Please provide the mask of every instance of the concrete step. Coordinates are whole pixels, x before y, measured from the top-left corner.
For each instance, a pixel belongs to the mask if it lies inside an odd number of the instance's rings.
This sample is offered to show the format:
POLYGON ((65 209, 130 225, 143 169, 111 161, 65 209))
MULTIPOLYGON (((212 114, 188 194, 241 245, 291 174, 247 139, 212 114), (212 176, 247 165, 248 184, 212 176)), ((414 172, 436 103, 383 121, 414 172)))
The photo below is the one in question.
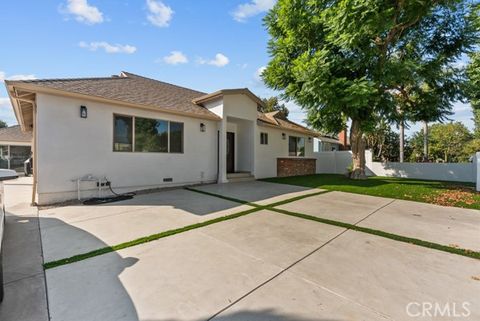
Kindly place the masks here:
POLYGON ((227 178, 241 178, 248 177, 252 176, 250 172, 236 172, 234 173, 227 173, 227 178))
POLYGON ((248 181, 255 180, 255 177, 249 172, 238 172, 234 173, 229 173, 227 174, 227 178, 229 182, 233 182, 248 181))
POLYGON ((251 181, 255 180, 255 177, 251 175, 250 176, 244 177, 239 177, 227 178, 228 180, 228 182, 232 183, 236 182, 251 181))

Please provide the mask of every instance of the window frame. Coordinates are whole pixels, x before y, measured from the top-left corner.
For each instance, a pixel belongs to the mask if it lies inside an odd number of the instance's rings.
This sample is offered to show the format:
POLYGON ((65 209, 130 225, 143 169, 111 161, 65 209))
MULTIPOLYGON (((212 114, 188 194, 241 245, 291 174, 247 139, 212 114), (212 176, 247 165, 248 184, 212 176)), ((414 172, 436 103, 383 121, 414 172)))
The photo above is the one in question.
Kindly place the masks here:
POLYGON ((306 157, 305 152, 306 145, 305 141, 305 138, 306 137, 289 135, 288 138, 288 156, 291 157, 306 157), (291 138, 295 138, 295 155, 291 155, 290 148, 290 140, 291 138), (299 142, 302 138, 303 140, 303 146, 304 148, 303 155, 297 155, 300 153, 299 146, 299 142))
POLYGON ((185 130, 185 123, 183 122, 173 121, 168 121, 168 153, 173 154, 183 154, 184 152, 184 146, 185 138, 184 140, 185 130), (181 139, 181 152, 171 152, 171 145, 170 134, 171 124, 172 122, 175 123, 182 124, 182 129, 181 134, 182 132, 181 139))
POLYGON ((130 115, 113 113, 112 124, 112 134, 113 132, 112 139, 112 151, 118 153, 130 153, 134 152, 135 130, 134 132, 135 122, 135 117, 134 117, 130 115), (115 121, 116 117, 127 117, 132 119, 132 147, 130 151, 120 150, 116 150, 115 147, 115 121))
POLYGON ((266 132, 260 132, 260 144, 263 145, 268 145, 268 133, 266 132))
POLYGON ((113 113, 113 118, 112 116, 113 121, 112 132, 113 132, 112 139, 112 151, 115 153, 135 153, 146 154, 144 153, 151 154, 185 154, 185 145, 184 147, 185 139, 185 123, 181 121, 175 121, 150 117, 135 116, 126 114, 117 113, 113 113), (137 151, 135 150, 136 118, 150 119, 157 121, 163 121, 167 122, 167 145, 168 147, 166 152, 159 152, 137 151), (115 135, 115 117, 128 117, 132 119, 132 151, 127 151, 115 150, 115 141, 114 143, 115 135), (182 152, 171 152, 170 149, 170 122, 182 124, 182 152))

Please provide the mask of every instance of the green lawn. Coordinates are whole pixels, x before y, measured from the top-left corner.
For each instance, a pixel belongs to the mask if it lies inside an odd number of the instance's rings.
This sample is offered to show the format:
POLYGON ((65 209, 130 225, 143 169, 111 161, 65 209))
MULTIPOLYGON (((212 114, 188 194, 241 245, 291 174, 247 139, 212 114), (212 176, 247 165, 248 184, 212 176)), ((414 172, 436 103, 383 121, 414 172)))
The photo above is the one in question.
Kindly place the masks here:
POLYGON ((465 183, 434 181, 429 181, 412 179, 385 177, 370 177, 366 180, 352 180, 343 175, 329 174, 318 174, 316 175, 264 179, 264 181, 294 185, 337 191, 341 191, 361 194, 399 199, 410 200, 444 205, 476 209, 480 209, 480 193, 475 191, 473 183, 465 183))

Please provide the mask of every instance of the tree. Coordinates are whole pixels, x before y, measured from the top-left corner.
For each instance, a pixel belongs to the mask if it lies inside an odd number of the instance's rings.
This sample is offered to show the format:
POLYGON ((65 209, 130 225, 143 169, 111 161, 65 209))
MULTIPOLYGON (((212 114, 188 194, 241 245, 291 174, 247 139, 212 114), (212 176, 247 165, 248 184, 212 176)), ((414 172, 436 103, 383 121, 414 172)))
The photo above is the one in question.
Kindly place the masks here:
MULTIPOLYGON (((462 162, 467 161, 471 155, 466 149, 472 140, 472 135, 466 126, 459 122, 452 122, 445 124, 437 123, 432 125, 430 129, 430 156, 429 160, 433 161, 452 162, 462 162)), ((421 155, 423 135, 423 132, 416 132, 413 137, 414 154, 412 155, 414 159, 419 157, 421 155)))
MULTIPOLYGON (((476 35, 467 18, 470 8, 465 1, 448 0, 440 1, 389 1, 367 0, 363 1, 343 0, 334 1, 322 0, 279 0, 265 18, 265 24, 270 36, 268 48, 271 58, 262 76, 266 84, 271 88, 283 91, 283 98, 293 100, 306 109, 310 125, 328 132, 338 133, 345 127, 347 118, 351 119, 350 138, 353 162, 352 178, 365 178, 365 146, 364 133, 372 130, 376 116, 391 120, 398 118, 396 97, 402 92, 402 83, 419 84, 410 96, 419 101, 424 100, 424 114, 437 112, 438 106, 429 100, 441 91, 437 85, 442 80, 435 77, 439 70, 443 70, 471 45, 476 35), (421 75, 421 81, 411 80, 421 75), (415 97, 426 93, 431 95, 415 97)), ((448 108, 452 107, 443 97, 436 99, 448 108)))
POLYGON ((467 95, 470 101, 473 111, 474 118, 473 118, 475 126, 474 133, 476 138, 480 139, 480 52, 477 52, 470 55, 470 62, 467 68, 468 85, 467 86, 467 95))
POLYGON ((366 134, 366 147, 372 150, 373 158, 376 161, 381 161, 385 162, 388 161, 393 162, 398 161, 400 156, 398 148, 400 139, 400 135, 392 130, 390 124, 384 121, 379 121, 372 132, 366 134))
POLYGON ((278 97, 274 96, 271 97, 262 99, 266 106, 265 107, 259 106, 259 111, 265 113, 267 113, 276 111, 280 112, 277 115, 281 116, 279 117, 287 118, 289 114, 289 110, 288 109, 285 105, 284 103, 280 104, 279 101, 278 97))
POLYGON ((1 120, 0 121, 0 128, 4 128, 8 127, 8 125, 5 121, 1 120))
POLYGON ((466 161, 470 161, 472 157, 473 156, 478 152, 480 152, 480 138, 476 138, 466 143, 463 149, 461 159, 466 161))

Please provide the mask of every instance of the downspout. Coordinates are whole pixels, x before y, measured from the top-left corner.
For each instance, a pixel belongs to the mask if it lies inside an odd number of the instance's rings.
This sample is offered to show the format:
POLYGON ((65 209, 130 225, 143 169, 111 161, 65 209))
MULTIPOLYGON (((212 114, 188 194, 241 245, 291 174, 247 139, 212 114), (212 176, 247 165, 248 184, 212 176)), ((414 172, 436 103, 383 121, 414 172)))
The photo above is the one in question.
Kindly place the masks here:
POLYGON ((217 174, 216 181, 218 184, 219 176, 220 172, 219 174, 220 169, 219 165, 220 161, 220 132, 221 131, 217 130, 217 174))
POLYGON ((37 151, 37 107, 35 101, 32 105, 33 119, 33 149, 32 153, 33 161, 33 179, 32 196, 32 200, 31 205, 36 207, 37 180, 38 166, 37 167, 38 162, 37 151))

